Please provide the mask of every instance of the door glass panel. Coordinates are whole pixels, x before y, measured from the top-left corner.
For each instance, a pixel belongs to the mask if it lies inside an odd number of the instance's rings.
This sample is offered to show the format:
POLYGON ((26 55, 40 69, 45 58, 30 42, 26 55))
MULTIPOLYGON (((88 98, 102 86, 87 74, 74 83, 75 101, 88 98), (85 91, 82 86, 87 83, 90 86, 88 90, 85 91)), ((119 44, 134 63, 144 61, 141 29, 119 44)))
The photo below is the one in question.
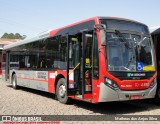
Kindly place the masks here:
POLYGON ((85 92, 89 92, 93 89, 91 89, 92 80, 91 75, 92 77, 92 46, 93 42, 92 44, 93 40, 93 35, 89 33, 87 34, 85 34, 85 38, 86 36, 85 41, 85 61, 84 59, 85 63, 85 69, 84 74, 85 72, 85 78, 84 76, 85 80, 85 92))
POLYGON ((98 47, 98 43, 97 39, 96 34, 94 34, 94 38, 93 43, 94 41, 93 46, 93 78, 97 78, 95 79, 99 78, 99 60, 98 47))

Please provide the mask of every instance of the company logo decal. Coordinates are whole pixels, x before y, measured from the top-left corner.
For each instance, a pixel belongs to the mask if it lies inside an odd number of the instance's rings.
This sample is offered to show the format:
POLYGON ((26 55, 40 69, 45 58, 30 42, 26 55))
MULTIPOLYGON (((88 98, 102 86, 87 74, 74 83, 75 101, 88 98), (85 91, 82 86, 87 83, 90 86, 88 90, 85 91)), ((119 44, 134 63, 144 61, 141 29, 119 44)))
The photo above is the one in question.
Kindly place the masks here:
POLYGON ((127 73, 127 77, 143 77, 147 75, 144 73, 127 73))

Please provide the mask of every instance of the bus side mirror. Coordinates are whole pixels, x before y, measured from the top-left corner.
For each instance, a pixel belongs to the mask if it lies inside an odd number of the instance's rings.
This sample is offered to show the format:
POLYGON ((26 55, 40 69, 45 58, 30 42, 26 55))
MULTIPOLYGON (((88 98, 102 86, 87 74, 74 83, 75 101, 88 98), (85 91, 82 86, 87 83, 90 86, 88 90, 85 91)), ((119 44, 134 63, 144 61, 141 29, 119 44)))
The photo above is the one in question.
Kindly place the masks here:
POLYGON ((100 35, 101 45, 107 45, 106 42, 106 25, 102 24, 97 24, 99 25, 95 25, 95 29, 98 30, 100 30, 100 35))
POLYGON ((100 30, 100 35, 101 45, 107 45, 106 42, 106 31, 103 29, 100 30))

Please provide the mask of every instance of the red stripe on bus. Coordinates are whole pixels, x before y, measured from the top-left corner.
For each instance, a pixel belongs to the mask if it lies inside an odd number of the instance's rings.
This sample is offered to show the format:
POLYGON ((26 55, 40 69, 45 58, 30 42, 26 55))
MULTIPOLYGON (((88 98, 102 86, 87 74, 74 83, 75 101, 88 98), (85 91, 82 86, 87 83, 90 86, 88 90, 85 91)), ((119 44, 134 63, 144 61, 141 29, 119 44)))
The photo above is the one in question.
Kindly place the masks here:
POLYGON ((46 80, 41 80, 30 78, 25 78, 16 76, 18 77, 16 78, 27 80, 33 80, 43 82, 49 82, 46 80))

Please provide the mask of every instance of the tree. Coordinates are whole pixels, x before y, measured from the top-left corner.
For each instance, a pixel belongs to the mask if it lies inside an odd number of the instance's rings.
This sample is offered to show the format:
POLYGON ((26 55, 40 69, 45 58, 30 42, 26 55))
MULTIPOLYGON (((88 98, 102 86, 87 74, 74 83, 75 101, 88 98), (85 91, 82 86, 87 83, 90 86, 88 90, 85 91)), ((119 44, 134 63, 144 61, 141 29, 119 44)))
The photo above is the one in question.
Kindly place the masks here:
POLYGON ((18 33, 17 33, 13 36, 15 36, 15 39, 22 39, 22 36, 18 33))
POLYGON ((8 38, 8 33, 4 33, 2 37, 0 38, 8 38))
POLYGON ((24 35, 20 35, 19 33, 12 34, 14 33, 7 34, 9 33, 4 33, 1 38, 15 39, 24 39, 28 36, 24 35))
POLYGON ((10 33, 8 37, 10 39, 15 39, 15 37, 13 33, 10 33))

